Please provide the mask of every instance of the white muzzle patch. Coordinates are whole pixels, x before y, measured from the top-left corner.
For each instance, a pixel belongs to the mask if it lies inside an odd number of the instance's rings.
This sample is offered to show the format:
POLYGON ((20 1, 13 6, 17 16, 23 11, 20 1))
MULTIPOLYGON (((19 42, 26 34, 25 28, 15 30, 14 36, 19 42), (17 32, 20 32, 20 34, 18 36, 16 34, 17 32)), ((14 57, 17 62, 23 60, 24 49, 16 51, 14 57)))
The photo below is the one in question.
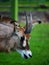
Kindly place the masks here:
POLYGON ((26 40, 24 40, 23 43, 23 47, 26 47, 26 40))
POLYGON ((18 50, 17 48, 17 52, 20 53, 23 58, 28 59, 26 58, 31 58, 32 56, 32 52, 29 50, 18 50))
POLYGON ((23 47, 26 47, 26 36, 25 39, 23 42, 23 47))

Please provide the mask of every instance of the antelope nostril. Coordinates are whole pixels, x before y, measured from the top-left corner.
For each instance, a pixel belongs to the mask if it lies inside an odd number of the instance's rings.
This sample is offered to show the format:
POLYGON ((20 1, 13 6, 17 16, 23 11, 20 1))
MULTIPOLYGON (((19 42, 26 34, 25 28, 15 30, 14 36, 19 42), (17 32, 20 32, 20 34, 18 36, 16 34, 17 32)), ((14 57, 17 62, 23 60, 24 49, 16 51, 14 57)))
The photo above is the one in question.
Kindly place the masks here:
POLYGON ((29 54, 30 58, 31 57, 33 56, 29 54))
POLYGON ((24 54, 24 58, 27 59, 29 58, 24 54))

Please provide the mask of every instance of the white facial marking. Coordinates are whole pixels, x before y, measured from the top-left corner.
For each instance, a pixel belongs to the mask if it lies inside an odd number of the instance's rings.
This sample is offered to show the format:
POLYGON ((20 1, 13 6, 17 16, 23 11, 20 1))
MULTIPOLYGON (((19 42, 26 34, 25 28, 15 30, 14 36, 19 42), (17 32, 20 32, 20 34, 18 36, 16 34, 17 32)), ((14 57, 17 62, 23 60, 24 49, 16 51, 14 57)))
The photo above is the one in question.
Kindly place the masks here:
POLYGON ((23 58, 24 58, 25 51, 23 50, 22 50, 18 49, 20 50, 16 49, 17 52, 20 53, 23 58))
POLYGON ((32 52, 30 50, 26 50, 26 54, 28 58, 30 58, 29 54, 30 55, 32 56, 32 52))
POLYGON ((27 46, 26 45, 26 36, 25 39, 23 42, 23 47, 27 46))
POLYGON ((26 40, 24 40, 23 45, 24 48, 26 45, 26 40))
POLYGON ((17 48, 17 52, 20 53, 23 58, 24 58, 24 53, 29 59, 31 55, 32 57, 32 52, 29 50, 18 50, 17 48), (30 56, 29 57, 29 55, 30 55, 30 56))

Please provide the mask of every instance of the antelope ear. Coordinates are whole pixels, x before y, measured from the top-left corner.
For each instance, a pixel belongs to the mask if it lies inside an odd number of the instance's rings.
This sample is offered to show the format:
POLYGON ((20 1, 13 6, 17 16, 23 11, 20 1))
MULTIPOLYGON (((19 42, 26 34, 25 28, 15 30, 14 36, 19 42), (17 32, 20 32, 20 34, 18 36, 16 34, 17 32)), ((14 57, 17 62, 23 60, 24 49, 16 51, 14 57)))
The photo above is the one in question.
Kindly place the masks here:
POLYGON ((25 34, 28 41, 30 38, 30 34, 25 34))

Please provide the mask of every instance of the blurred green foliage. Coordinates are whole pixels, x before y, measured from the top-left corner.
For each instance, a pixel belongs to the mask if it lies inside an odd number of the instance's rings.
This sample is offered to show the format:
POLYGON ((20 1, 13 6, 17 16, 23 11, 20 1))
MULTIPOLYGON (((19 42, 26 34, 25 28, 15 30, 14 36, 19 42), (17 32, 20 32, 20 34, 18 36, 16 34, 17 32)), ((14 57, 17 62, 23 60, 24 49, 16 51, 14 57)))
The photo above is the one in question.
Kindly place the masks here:
POLYGON ((0 0, 0 2, 6 2, 11 0, 0 0))

